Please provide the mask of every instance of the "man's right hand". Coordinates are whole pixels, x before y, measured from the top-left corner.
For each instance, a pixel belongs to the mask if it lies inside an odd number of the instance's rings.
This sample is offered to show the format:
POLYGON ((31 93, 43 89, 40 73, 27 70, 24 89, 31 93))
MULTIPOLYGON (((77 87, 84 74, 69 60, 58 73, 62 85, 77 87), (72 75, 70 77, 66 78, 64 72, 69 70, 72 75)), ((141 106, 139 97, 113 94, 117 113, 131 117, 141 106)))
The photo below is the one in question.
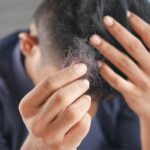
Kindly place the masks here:
POLYGON ((22 150, 30 149, 35 150, 76 150, 89 131, 91 122, 91 118, 88 112, 91 105, 91 97, 83 94, 89 89, 89 81, 80 78, 85 75, 87 71, 86 65, 82 64, 75 64, 64 69, 56 74, 49 77, 43 81, 24 97, 19 106, 19 109, 23 120, 29 132, 29 135, 22 148, 22 150))

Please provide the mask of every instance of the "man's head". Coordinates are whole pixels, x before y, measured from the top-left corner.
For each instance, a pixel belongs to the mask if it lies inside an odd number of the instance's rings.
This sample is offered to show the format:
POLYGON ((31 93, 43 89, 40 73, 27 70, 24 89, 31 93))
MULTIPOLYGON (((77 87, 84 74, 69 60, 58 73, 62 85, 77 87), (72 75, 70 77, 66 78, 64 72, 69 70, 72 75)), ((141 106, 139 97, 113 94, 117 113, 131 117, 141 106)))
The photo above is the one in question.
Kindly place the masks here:
MULTIPOLYGON (((97 94, 102 90, 109 86, 103 81, 99 75, 97 64, 97 60, 104 59, 101 55, 96 52, 89 43, 88 40, 91 35, 95 33, 99 34, 102 37, 122 51, 125 52, 123 48, 106 30, 103 25, 103 16, 109 15, 113 17, 134 34, 136 35, 129 26, 127 19, 127 9, 139 15, 145 20, 150 23, 150 8, 149 4, 147 0, 43 0, 42 4, 39 7, 35 13, 32 24, 30 30, 29 34, 21 34, 20 38, 21 40, 21 49, 23 53, 26 57, 27 63, 27 71, 28 69, 34 81, 35 77, 31 74, 39 73, 40 78, 35 80, 40 80, 44 76, 49 75, 49 70, 51 74, 52 73, 71 64, 72 63, 81 62, 85 63, 88 67, 88 72, 86 76, 91 82, 91 87, 89 92, 93 94, 97 94)), ((108 62, 105 60, 108 64, 112 66, 117 72, 121 73, 108 62)))

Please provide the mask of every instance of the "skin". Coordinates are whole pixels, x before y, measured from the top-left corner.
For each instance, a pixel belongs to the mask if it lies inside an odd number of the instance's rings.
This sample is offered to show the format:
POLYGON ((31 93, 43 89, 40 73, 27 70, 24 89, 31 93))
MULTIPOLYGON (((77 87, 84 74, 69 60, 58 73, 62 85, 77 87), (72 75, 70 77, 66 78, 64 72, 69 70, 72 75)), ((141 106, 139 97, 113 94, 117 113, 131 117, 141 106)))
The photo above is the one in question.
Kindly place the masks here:
MULTIPOLYGON (((106 28, 112 35, 126 50, 129 54, 131 56, 137 61, 137 64, 126 55, 122 53, 112 45, 103 39, 98 35, 93 35, 90 39, 90 43, 105 57, 115 66, 125 74, 128 78, 128 80, 124 79, 113 71, 108 65, 103 62, 99 62, 100 73, 107 82, 113 87, 121 93, 126 101, 130 107, 138 116, 140 121, 141 126, 141 130, 142 150, 150 150, 150 141, 149 143, 150 136, 150 64, 148 63, 150 59, 150 55, 149 51, 142 43, 139 39, 135 37, 129 32, 120 24, 116 20, 109 16, 104 17, 104 24, 106 28)), ((150 25, 144 21, 136 15, 134 13, 128 12, 128 18, 130 25, 141 38, 147 47, 150 48, 150 25)))
MULTIPOLYGON (((82 95, 89 89, 89 81, 85 80, 77 79, 86 73, 87 69, 84 64, 76 64, 78 65, 73 65, 59 72, 53 76, 50 76, 44 80, 33 89, 29 94, 25 96, 21 103, 19 107, 21 114, 30 134, 30 137, 35 144, 39 149, 49 150, 66 149, 75 150, 80 144, 82 140, 88 132, 90 127, 91 118, 88 113, 91 103, 91 98, 86 95, 82 95), (67 78, 68 74, 70 78, 67 78), (73 92, 67 92, 69 91, 75 91, 73 92)), ((26 149, 28 147, 32 148, 28 144, 21 149, 26 149)))
POLYGON ((42 60, 41 51, 38 45, 36 37, 37 37, 36 27, 32 24, 30 28, 31 33, 22 33, 19 35, 20 41, 20 48, 21 52, 25 57, 25 61, 24 63, 26 71, 28 75, 34 83, 35 87, 32 91, 27 94, 21 101, 19 108, 22 118, 29 132, 29 134, 24 143, 21 150, 40 150, 38 149, 47 150, 76 150, 89 131, 91 123, 91 117, 94 116, 96 109, 96 103, 91 101, 91 96, 83 94, 89 89, 89 81, 80 78, 85 75, 87 71, 87 68, 85 64, 74 64, 62 70, 59 67, 52 64, 42 65, 41 60, 42 60))
MULTIPOLYGON (((90 129, 91 119, 95 112, 97 104, 91 103, 90 97, 84 94, 88 89, 90 83, 86 80, 79 79, 87 72, 85 64, 78 64, 77 70, 73 64, 61 71, 59 67, 52 64, 41 66, 41 51, 37 43, 37 35, 36 28, 32 22, 30 29, 30 34, 24 33, 20 33, 20 48, 22 53, 25 57, 25 68, 28 75, 35 85, 35 88, 24 97, 21 101, 19 108, 22 118, 29 132, 29 135, 22 147, 22 150, 40 150, 38 149, 47 150, 76 150, 90 129), (78 70, 81 66, 82 71, 78 70)), ((103 62, 98 62, 100 69, 100 73, 108 83, 122 94, 130 107, 139 117, 141 125, 141 135, 143 150, 149 150, 150 146, 149 142, 150 136, 150 131, 149 127, 150 123, 150 112, 149 108, 150 104, 149 100, 150 94, 150 74, 149 63, 150 55, 148 51, 144 46, 140 40, 139 40, 130 33, 116 21, 107 15, 104 19, 105 27, 138 63, 136 64, 127 56, 108 43, 98 35, 93 35, 90 39, 91 44, 102 54, 127 76, 128 80, 124 79, 117 74, 108 66, 103 62)), ((150 26, 133 13, 128 13, 128 17, 130 25, 139 35, 148 48, 150 48, 150 33, 149 35, 150 26)))

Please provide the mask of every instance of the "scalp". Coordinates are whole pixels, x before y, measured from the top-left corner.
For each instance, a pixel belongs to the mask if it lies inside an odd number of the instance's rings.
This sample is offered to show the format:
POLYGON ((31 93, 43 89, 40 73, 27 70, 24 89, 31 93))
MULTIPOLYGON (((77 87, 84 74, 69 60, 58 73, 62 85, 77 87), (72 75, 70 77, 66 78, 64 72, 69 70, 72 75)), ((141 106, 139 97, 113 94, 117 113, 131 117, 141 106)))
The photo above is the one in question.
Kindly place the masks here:
POLYGON ((81 62, 85 63, 88 67, 88 73, 85 77, 91 81, 91 91, 95 91, 96 89, 100 92, 100 88, 107 89, 111 90, 109 86, 99 75, 99 71, 97 65, 97 60, 103 59, 106 63, 112 67, 116 72, 125 78, 123 74, 109 62, 100 54, 95 51, 88 42, 89 37, 96 32, 98 34, 107 41, 112 44, 118 49, 124 53, 127 53, 124 49, 107 31, 104 27, 103 22, 103 16, 109 15, 113 17, 132 33, 139 38, 135 32, 130 28, 127 18, 127 11, 129 10, 135 13, 149 23, 150 23, 150 5, 148 0, 45 0, 44 2, 46 6, 45 9, 40 17, 42 21, 40 21, 41 26, 39 26, 40 39, 41 47, 46 55, 44 56, 51 56, 46 54, 48 50, 52 54, 55 48, 55 53, 60 54, 60 63, 64 67, 71 64, 73 62, 81 62), (49 50, 51 46, 52 50, 49 50))

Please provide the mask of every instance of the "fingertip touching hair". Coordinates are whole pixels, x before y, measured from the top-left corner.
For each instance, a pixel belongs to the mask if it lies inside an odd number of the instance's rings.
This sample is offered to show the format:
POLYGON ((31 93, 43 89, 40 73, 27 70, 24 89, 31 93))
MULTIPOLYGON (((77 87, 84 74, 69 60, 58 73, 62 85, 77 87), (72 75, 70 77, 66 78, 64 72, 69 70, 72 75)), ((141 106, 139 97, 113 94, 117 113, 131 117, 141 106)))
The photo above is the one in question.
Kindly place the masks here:
POLYGON ((73 62, 82 62, 87 64, 88 68, 87 78, 91 81, 91 86, 90 90, 92 94, 93 90, 95 93, 101 89, 108 91, 109 85, 99 76, 99 72, 96 61, 99 59, 103 59, 107 63, 117 72, 124 77, 126 77, 104 58, 99 54, 94 49, 88 42, 89 37, 93 34, 96 33, 112 44, 122 52, 126 53, 124 49, 106 30, 103 25, 103 16, 109 15, 113 17, 132 33, 139 38, 135 32, 130 28, 127 18, 127 9, 135 13, 141 17, 150 24, 150 5, 148 0, 43 0, 43 1, 35 13, 34 18, 33 17, 38 32, 39 44, 41 48, 44 58, 47 57, 51 58, 52 55, 56 55, 61 64, 64 64, 65 67, 73 62))

